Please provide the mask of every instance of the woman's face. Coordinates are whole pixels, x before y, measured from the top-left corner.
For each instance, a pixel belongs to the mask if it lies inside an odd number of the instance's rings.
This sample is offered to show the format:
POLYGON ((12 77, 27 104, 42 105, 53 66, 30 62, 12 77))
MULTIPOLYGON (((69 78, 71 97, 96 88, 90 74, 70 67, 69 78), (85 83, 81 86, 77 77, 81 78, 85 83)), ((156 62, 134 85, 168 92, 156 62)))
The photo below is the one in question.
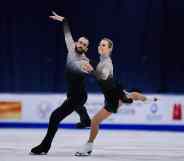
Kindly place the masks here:
POLYGON ((98 48, 98 53, 101 55, 106 55, 110 54, 112 49, 110 48, 109 47, 109 42, 106 40, 101 40, 99 45, 98 48))

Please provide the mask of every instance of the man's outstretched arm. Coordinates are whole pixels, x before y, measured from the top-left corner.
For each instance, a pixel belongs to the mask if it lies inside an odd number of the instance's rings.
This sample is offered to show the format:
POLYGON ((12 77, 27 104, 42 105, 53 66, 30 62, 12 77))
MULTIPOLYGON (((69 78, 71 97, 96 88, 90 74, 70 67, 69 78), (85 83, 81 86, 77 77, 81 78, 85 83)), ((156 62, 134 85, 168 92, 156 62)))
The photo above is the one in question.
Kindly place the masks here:
POLYGON ((68 51, 74 50, 75 46, 75 43, 72 36, 68 23, 66 18, 62 16, 60 16, 53 11, 52 14, 54 15, 48 17, 50 18, 57 21, 63 22, 63 24, 65 40, 68 51))

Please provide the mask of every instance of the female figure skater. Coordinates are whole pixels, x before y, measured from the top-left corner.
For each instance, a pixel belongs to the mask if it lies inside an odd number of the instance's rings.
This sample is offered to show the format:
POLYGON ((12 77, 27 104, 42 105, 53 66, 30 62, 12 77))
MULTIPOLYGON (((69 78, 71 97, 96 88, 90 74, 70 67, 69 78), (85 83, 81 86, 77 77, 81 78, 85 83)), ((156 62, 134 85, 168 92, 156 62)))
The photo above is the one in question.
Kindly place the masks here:
MULTIPOLYGON (((98 52, 100 55, 100 61, 97 65, 95 71, 91 64, 85 64, 83 65, 83 69, 87 72, 93 74, 96 78, 100 87, 105 98, 105 103, 104 105, 96 115, 92 118, 91 123, 91 129, 89 138, 87 142, 82 148, 82 149, 75 153, 76 156, 86 156, 90 155, 93 149, 93 143, 99 131, 99 126, 102 121, 109 117, 112 113, 116 113, 119 106, 119 101, 122 100, 121 97, 120 92, 116 83, 113 79, 113 66, 112 62, 111 57, 110 58, 113 48, 113 43, 110 39, 106 38, 103 38, 100 42, 99 46, 98 47, 98 52)), ((147 98, 138 92, 133 92, 128 94, 124 94, 131 100, 140 100, 145 101, 146 99, 147 98)))

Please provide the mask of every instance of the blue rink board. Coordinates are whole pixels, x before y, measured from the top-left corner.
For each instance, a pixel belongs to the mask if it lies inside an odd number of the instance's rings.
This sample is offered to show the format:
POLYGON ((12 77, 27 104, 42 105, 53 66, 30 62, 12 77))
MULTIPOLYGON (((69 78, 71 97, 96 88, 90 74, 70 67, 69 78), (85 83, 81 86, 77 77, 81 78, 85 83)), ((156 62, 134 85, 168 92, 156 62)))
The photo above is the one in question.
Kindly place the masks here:
MULTIPOLYGON (((151 131, 171 131, 176 132, 176 131, 180 132, 184 132, 184 125, 154 125, 136 124, 103 124, 99 127, 102 129, 117 130, 134 130, 151 131)), ((7 122, 0 122, 0 128, 47 128, 48 126, 48 124, 46 123, 27 123, 7 122)), ((59 128, 71 129, 75 129, 75 124, 71 123, 62 123, 64 124, 60 124, 59 128)))

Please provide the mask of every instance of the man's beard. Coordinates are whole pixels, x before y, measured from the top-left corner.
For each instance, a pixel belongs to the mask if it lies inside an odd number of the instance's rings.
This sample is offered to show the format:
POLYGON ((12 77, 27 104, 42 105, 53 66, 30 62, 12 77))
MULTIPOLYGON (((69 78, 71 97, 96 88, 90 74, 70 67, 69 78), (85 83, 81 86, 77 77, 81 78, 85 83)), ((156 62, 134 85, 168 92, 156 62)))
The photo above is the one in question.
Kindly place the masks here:
POLYGON ((86 50, 81 49, 83 48, 79 49, 76 47, 75 46, 75 51, 79 54, 87 53, 84 51, 86 50))

